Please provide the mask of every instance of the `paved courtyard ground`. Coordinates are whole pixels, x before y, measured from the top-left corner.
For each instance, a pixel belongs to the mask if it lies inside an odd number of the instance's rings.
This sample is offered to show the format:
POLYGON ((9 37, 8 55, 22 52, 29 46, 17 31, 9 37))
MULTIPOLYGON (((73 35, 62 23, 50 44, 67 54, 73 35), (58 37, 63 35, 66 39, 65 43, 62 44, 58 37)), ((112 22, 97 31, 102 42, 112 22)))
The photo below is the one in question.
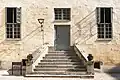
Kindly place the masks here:
POLYGON ((17 76, 9 76, 6 70, 0 70, 0 80, 120 80, 120 73, 106 74, 108 73, 99 72, 95 72, 95 76, 94 79, 87 79, 73 78, 46 78, 36 77, 38 78, 33 77, 29 77, 17 76))

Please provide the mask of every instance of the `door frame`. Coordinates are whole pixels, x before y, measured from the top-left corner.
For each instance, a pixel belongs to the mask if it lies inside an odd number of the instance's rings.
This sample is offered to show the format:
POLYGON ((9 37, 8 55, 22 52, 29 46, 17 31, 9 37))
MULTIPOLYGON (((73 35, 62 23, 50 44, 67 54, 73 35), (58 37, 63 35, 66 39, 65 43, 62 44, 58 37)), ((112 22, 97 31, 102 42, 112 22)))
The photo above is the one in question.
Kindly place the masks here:
POLYGON ((54 50, 56 50, 56 37, 57 39, 56 35, 56 31, 57 29, 56 30, 57 26, 62 26, 60 27, 65 26, 69 27, 69 48, 71 45, 71 25, 65 24, 67 25, 54 25, 54 50))

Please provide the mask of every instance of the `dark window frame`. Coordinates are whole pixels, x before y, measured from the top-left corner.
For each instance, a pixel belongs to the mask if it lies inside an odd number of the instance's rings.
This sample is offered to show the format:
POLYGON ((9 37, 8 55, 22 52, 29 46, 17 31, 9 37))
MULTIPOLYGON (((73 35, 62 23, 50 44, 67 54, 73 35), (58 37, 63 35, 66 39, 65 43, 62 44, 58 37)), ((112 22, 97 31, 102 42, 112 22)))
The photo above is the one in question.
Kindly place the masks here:
POLYGON ((21 40, 21 7, 19 8, 18 7, 6 7, 5 9, 6 9, 6 12, 5 13, 6 13, 6 40, 21 40), (13 18, 12 19, 9 19, 9 20, 13 20, 13 21, 8 21, 8 18, 10 16, 7 11, 8 11, 8 9, 10 9, 13 10, 13 12, 11 12, 11 15, 14 15, 12 16, 13 18), (20 9, 20 12, 17 10, 20 9), (18 15, 18 13, 20 14, 18 15), (16 17, 13 16, 16 16, 16 17), (16 12, 15 11, 16 11, 16 12), (12 14, 13 13, 13 14, 12 14), (9 16, 8 15, 9 15, 9 16), (16 18, 16 19, 15 18, 16 18), (15 19, 15 20, 14 19, 15 19))
POLYGON ((71 8, 54 8, 54 17, 55 21, 70 21, 71 19, 71 8))
POLYGON ((112 14, 113 8, 112 7, 98 7, 96 8, 96 14, 97 16, 96 17, 97 17, 97 33, 98 35, 97 35, 98 40, 112 40, 113 37, 112 19, 113 19, 113 14, 112 14), (109 18, 108 16, 110 16, 109 18), (107 20, 106 18, 108 18, 107 20), (107 15, 106 15, 107 12, 107 15), (104 19, 104 20, 101 20, 104 19), (107 17, 106 17, 107 16, 107 17), (102 19, 101 19, 102 18, 102 19), (110 19, 110 20, 109 20, 110 19))

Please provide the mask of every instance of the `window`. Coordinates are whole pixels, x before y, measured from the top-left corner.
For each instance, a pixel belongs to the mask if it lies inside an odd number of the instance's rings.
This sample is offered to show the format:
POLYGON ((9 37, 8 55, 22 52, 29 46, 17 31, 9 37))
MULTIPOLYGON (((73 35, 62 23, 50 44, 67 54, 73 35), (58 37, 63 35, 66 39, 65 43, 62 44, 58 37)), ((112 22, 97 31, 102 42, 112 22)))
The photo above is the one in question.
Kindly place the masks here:
POLYGON ((55 8, 54 10, 55 16, 55 20, 70 20, 70 8, 55 8))
POLYGON ((111 39, 112 37, 112 8, 104 8, 98 7, 97 10, 97 23, 98 29, 97 27, 98 37, 100 39, 111 39))
POLYGON ((19 39, 20 37, 21 32, 20 34, 20 29, 21 23, 20 25, 21 21, 21 8, 15 8, 17 7, 13 8, 15 7, 10 8, 12 7, 7 7, 6 10, 6 38, 9 39, 19 39))

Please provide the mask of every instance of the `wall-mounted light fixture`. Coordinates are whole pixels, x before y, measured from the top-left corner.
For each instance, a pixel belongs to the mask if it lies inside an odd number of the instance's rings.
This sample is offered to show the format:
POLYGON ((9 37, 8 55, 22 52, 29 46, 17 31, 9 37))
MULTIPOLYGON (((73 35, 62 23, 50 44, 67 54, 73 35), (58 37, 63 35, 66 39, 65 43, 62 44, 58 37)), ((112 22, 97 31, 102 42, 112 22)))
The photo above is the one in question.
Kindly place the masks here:
POLYGON ((38 19, 39 24, 40 22, 42 34, 43 44, 44 46, 44 26, 43 28, 44 19, 40 18, 41 19, 38 19))
POLYGON ((44 19, 40 18, 39 20, 38 18, 38 22, 41 24, 45 23, 44 22, 44 19))
POLYGON ((39 24, 40 22, 41 27, 41 31, 44 31, 43 27, 44 19, 40 18, 41 19, 38 19, 39 24))

